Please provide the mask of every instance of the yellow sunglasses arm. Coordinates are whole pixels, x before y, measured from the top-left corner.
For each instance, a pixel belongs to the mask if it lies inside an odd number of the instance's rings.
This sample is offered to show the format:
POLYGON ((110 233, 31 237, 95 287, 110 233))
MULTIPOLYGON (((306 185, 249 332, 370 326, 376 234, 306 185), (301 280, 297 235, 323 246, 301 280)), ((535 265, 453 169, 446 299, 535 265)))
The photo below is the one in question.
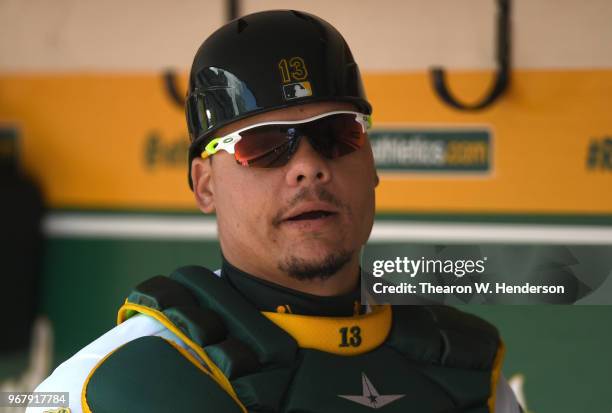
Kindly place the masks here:
POLYGON ((204 150, 201 154, 201 159, 205 159, 214 154, 217 152, 217 146, 221 138, 215 138, 210 141, 206 146, 204 150))

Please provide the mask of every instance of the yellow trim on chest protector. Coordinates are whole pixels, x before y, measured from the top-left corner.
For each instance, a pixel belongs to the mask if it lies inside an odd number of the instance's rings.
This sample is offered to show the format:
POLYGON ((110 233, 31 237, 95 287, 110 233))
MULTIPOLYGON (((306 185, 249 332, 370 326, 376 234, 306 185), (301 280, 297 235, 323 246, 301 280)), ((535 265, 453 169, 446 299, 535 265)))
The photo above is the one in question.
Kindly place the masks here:
MULTIPOLYGON (((119 309, 117 317, 117 324, 120 324, 133 315, 139 313, 147 315, 157 320, 186 344, 190 349, 194 351, 203 362, 208 369, 201 369, 204 373, 208 375, 221 386, 237 404, 244 413, 248 413, 246 407, 242 404, 229 380, 207 355, 204 349, 192 340, 182 331, 173 324, 162 312, 139 304, 131 303, 126 299, 124 305, 119 309)), ((189 353, 181 352, 184 356, 189 353)), ((194 359, 188 358, 192 363, 194 359)))
POLYGON ((392 324, 392 311, 389 305, 383 306, 373 306, 371 313, 352 317, 325 317, 307 316, 287 313, 261 312, 267 318, 294 338, 300 347, 314 349, 339 355, 352 356, 366 353, 378 347, 386 340, 392 324))

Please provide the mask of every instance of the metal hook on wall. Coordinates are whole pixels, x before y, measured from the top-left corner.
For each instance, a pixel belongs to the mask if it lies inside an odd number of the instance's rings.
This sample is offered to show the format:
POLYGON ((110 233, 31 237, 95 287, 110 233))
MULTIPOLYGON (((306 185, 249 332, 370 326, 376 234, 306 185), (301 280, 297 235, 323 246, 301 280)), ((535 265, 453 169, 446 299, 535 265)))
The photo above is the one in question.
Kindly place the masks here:
MULTIPOLYGON (((163 78, 165 89, 172 102, 182 109, 184 108, 185 102, 184 93, 179 92, 176 76, 176 72, 172 69, 169 69, 163 72, 163 78)), ((231 21, 238 17, 240 7, 239 0, 226 0, 226 13, 227 21, 231 21)))
POLYGON ((184 95, 179 92, 176 77, 176 73, 173 69, 169 69, 163 72, 163 78, 165 89, 170 100, 183 110, 185 103, 185 99, 184 95))
POLYGON ((497 0, 497 54, 496 58, 498 67, 495 83, 488 93, 487 96, 477 103, 471 104, 460 102, 452 95, 447 85, 445 68, 436 67, 431 70, 431 78, 433 83, 433 87, 439 97, 450 106, 459 110, 470 111, 480 110, 486 108, 499 98, 505 91, 510 81, 510 55, 511 47, 510 40, 511 36, 510 17, 510 0, 497 0))

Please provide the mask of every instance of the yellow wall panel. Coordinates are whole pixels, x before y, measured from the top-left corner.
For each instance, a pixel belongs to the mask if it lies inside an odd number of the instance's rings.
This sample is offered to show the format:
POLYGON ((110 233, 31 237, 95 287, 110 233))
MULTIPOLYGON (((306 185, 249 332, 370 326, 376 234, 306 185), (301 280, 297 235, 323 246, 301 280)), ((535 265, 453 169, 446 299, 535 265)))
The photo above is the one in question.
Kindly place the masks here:
MULTIPOLYGON (((381 173, 382 181, 378 190, 378 212, 562 213, 612 213, 612 173, 611 169, 587 167, 590 144, 612 136, 612 70, 582 70, 568 71, 520 70, 513 73, 510 87, 506 95, 490 108, 479 112, 460 112, 446 106, 434 95, 427 73, 370 73, 365 76, 366 91, 374 107, 374 127, 444 129, 476 125, 491 130, 492 136, 491 171, 487 174, 435 173, 412 172, 399 174, 381 173)), ((51 207, 108 208, 194 209, 186 181, 185 151, 187 140, 182 109, 168 98, 160 74, 40 74, 0 76, 0 121, 19 126, 22 140, 22 156, 26 169, 40 181, 51 207)), ((475 101, 486 92, 492 80, 492 73, 483 71, 452 73, 449 77, 450 89, 462 100, 475 101)))

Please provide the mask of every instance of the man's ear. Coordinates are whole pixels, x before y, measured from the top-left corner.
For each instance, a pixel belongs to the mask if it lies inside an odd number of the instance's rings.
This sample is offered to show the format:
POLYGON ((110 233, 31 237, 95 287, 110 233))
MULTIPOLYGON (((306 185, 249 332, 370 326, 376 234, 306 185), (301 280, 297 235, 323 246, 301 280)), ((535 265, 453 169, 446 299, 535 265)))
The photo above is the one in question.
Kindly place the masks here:
POLYGON ((380 180, 378 175, 376 171, 375 172, 375 185, 373 186, 377 187, 379 184, 380 180))
POLYGON ((215 211, 214 194, 214 188, 212 176, 213 172, 212 167, 212 162, 208 159, 195 158, 192 162, 191 167, 191 176, 193 184, 193 191, 196 202, 200 210, 205 213, 211 213, 215 211))

